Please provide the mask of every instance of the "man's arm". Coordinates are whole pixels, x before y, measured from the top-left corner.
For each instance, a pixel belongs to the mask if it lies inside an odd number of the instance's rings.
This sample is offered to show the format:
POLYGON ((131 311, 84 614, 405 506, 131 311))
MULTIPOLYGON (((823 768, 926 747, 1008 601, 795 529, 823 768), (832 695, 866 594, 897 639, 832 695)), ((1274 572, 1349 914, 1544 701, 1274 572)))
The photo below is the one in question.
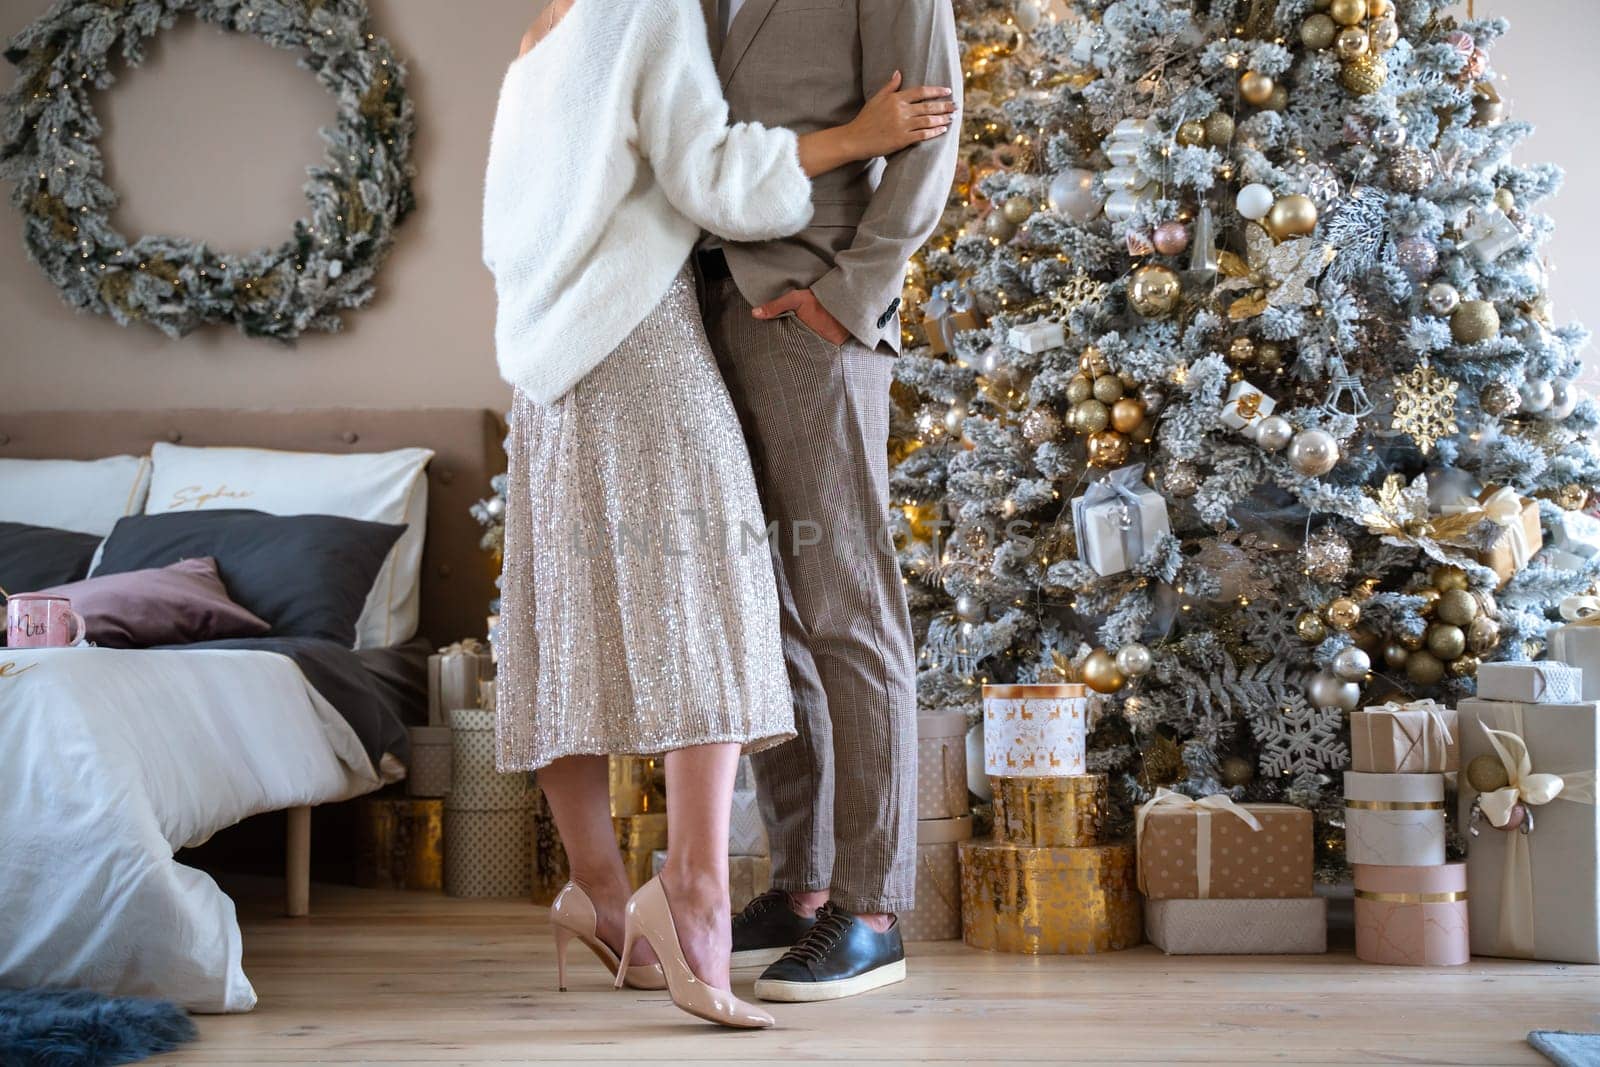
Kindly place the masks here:
MULTIPOLYGON (((950 134, 904 150, 889 158, 881 181, 861 221, 854 242, 837 259, 835 268, 813 285, 812 290, 821 305, 860 341, 875 348, 887 332, 903 286, 906 262, 933 232, 947 204, 961 139, 954 128, 950 134)), ((963 79, 951 0, 859 0, 864 96, 886 83, 897 70, 902 72, 906 84, 951 86, 953 100, 960 105, 963 79)))

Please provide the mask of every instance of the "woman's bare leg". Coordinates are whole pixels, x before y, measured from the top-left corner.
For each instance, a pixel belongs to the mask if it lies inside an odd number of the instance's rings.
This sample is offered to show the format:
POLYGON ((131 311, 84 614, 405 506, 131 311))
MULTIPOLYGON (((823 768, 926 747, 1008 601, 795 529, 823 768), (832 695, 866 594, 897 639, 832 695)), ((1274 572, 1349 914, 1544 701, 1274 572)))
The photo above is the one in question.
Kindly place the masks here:
POLYGON ((713 988, 728 989, 731 940, 728 858, 728 839, 733 787, 742 746, 727 743, 696 746, 667 753, 666 759, 669 854, 660 876, 687 960, 698 977, 713 988))

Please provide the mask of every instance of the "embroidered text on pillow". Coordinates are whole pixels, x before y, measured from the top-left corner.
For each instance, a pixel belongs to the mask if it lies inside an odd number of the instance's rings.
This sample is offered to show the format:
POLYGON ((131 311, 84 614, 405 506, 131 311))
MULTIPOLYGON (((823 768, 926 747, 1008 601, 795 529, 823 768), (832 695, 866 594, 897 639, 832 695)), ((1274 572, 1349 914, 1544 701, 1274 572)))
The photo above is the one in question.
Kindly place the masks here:
POLYGON ((209 491, 198 485, 188 486, 173 491, 167 511, 188 508, 201 509, 218 500, 242 500, 255 496, 254 492, 249 490, 230 490, 225 484, 221 484, 215 489, 209 491))

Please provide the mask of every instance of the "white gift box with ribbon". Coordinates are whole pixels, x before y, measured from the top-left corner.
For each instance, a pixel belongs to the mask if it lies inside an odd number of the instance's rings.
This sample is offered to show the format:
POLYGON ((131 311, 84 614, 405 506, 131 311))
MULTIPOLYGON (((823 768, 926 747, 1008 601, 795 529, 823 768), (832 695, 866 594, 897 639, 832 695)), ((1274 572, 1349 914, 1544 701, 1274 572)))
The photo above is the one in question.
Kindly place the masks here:
POLYGON ((1567 624, 1550 631, 1548 635, 1549 658, 1582 669, 1582 701, 1600 700, 1600 596, 1576 596, 1563 599, 1559 611, 1567 624))
POLYGON ((1042 320, 1015 326, 1010 329, 1007 336, 1007 345, 1027 354, 1035 354, 1065 345, 1065 330, 1060 322, 1046 320, 1042 320))
POLYGON ((1468 840, 1469 924, 1473 954, 1592 964, 1600 963, 1600 815, 1596 805, 1596 770, 1600 765, 1600 706, 1593 702, 1565 704, 1527 704, 1468 699, 1460 701, 1463 764, 1486 754, 1505 764, 1510 785, 1493 793, 1479 794, 1463 774, 1459 802, 1463 825, 1471 824, 1474 804, 1482 811, 1477 833, 1468 840), (1532 830, 1494 828, 1515 819, 1517 805, 1532 815, 1532 830))
POLYGON ((1553 565, 1566 569, 1577 569, 1600 553, 1600 520, 1584 512, 1562 511, 1551 523, 1549 542, 1551 549, 1548 557, 1553 565))
POLYGON ((1440 774, 1384 774, 1345 771, 1346 850, 1350 863, 1387 866, 1434 866, 1446 862, 1446 840, 1444 775, 1440 774))
POLYGON ((1073 519, 1079 543, 1079 557, 1103 577, 1123 572, 1135 566, 1158 538, 1171 531, 1165 498, 1143 482, 1144 465, 1136 465, 1117 470, 1092 483, 1083 495, 1072 502, 1073 519))
POLYGON ((1481 665, 1477 675, 1477 695, 1479 699, 1529 703, 1571 703, 1583 700, 1582 669, 1560 662, 1543 661, 1532 663, 1491 663, 1481 665))
POLYGON ((494 676, 494 665, 488 646, 476 639, 469 638, 444 647, 428 657, 429 726, 450 726, 449 713, 454 710, 481 707, 481 682, 494 676))
POLYGON ((1232 385, 1220 414, 1221 422, 1248 439, 1254 440, 1258 433, 1260 422, 1274 412, 1276 404, 1273 399, 1247 381, 1239 381, 1232 385))

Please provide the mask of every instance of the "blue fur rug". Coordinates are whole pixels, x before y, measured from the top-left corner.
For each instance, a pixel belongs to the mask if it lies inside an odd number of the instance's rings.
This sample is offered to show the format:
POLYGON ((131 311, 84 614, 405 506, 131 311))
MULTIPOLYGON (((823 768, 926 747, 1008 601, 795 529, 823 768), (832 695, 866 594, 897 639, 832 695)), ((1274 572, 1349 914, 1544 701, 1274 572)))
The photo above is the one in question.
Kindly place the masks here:
POLYGON ((20 991, 0 990, 0 1067, 98 1067, 135 1062, 173 1049, 196 1036, 196 1029, 184 1011, 175 1004, 153 999, 107 996, 83 990, 44 989, 20 991))

